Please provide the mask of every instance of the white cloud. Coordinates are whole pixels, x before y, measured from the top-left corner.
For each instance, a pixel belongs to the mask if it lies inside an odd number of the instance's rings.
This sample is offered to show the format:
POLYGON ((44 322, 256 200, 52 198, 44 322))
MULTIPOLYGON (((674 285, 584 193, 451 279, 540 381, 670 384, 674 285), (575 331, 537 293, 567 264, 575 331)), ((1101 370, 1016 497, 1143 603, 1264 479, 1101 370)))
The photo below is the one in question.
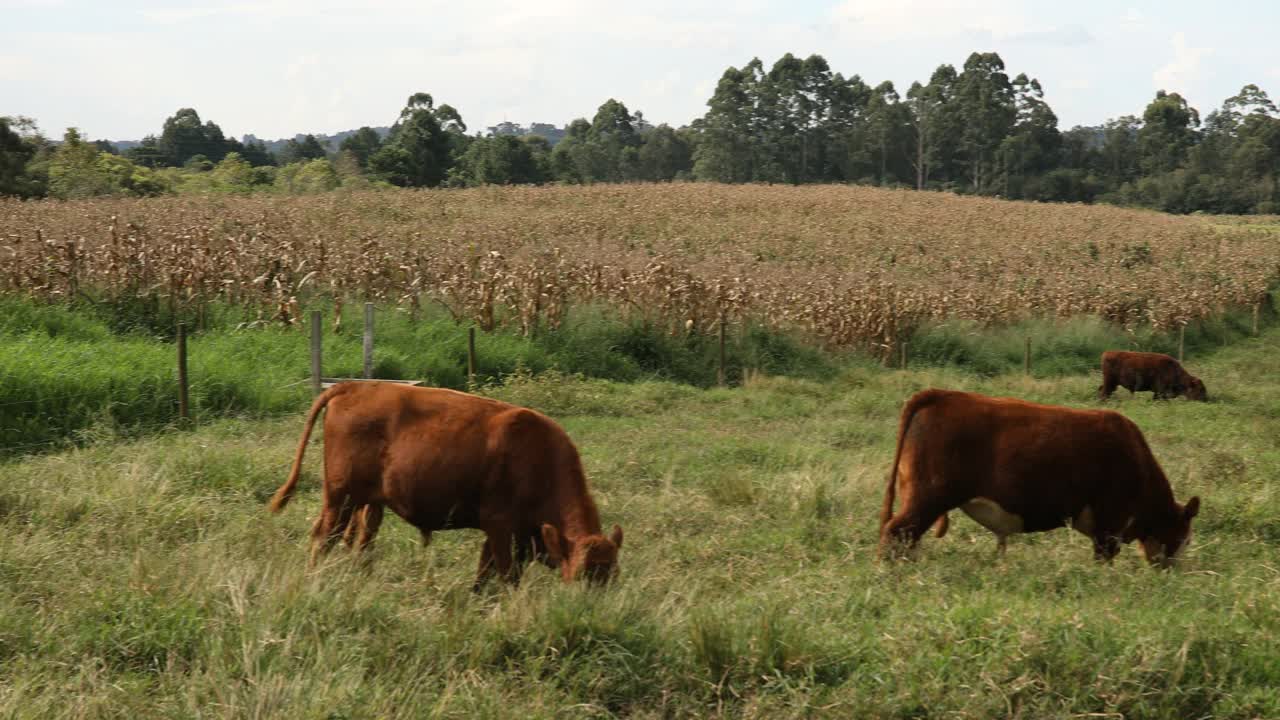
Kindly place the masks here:
POLYGON ((1213 52, 1211 48, 1193 48, 1188 45, 1185 34, 1180 31, 1174 34, 1171 41, 1174 53, 1171 60, 1152 74, 1153 85, 1158 90, 1176 91, 1185 95, 1190 87, 1199 76, 1201 61, 1213 52))
POLYGON ((1138 8, 1129 7, 1119 21, 1122 25, 1136 26, 1145 23, 1145 16, 1138 8))
POLYGON ((0 54, 0 79, 11 80, 17 80, 37 70, 36 65, 31 57, 20 54, 0 54))
POLYGON ((995 0, 843 0, 832 11, 832 18, 847 33, 873 38, 885 43, 903 39, 951 35, 977 32, 998 35, 1010 35, 1035 30, 1014 3, 995 0))
POLYGON ((176 24, 209 17, 219 14, 218 8, 204 7, 160 7, 143 9, 138 12, 144 19, 159 24, 176 24))

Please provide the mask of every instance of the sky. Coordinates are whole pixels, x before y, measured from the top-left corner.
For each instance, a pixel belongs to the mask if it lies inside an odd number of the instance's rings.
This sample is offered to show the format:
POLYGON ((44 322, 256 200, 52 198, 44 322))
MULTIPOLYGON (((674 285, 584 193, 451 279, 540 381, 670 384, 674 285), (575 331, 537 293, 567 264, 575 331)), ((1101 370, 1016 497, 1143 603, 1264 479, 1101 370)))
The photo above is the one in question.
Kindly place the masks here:
POLYGON ((997 0, 634 0, 625 3, 600 0, 199 0, 190 3, 143 0, 0 0, 0 114, 33 117, 47 135, 58 136, 71 125, 93 139, 132 140, 158 131, 178 108, 192 107, 231 137, 250 133, 264 139, 392 124, 409 95, 422 91, 458 109, 472 133, 502 121, 564 124, 578 117, 590 118, 602 102, 613 97, 652 122, 682 126, 702 114, 722 72, 758 57, 768 66, 785 53, 825 56, 833 70, 875 84, 890 79, 903 95, 913 80, 925 81, 940 63, 961 66, 971 51, 998 51, 1011 77, 1021 72, 1039 79, 1063 129, 1128 114, 1139 115, 1158 89, 1180 92, 1205 115, 1250 82, 1280 98, 1280 1, 1238 0, 1218 3, 1105 1, 1012 2, 997 0))

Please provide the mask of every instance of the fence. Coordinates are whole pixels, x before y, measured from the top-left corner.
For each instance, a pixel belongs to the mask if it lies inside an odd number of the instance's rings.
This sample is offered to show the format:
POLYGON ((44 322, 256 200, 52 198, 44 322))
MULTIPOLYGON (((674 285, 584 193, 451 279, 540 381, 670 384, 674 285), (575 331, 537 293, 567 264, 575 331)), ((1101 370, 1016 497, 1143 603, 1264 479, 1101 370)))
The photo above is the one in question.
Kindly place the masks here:
MULTIPOLYGON (((891 367, 896 358, 899 369, 907 369, 909 362, 909 343, 905 340, 898 342, 898 350, 896 354, 892 345, 887 344, 883 359, 884 367, 891 367)), ((1031 336, 1026 336, 1024 344, 1023 366, 1025 375, 1030 376, 1032 371, 1032 345, 1031 336)), ((1177 361, 1184 363, 1186 323, 1179 325, 1177 361)), ((1259 307, 1255 305, 1253 309, 1252 326, 1252 335, 1256 337, 1259 332, 1259 307)), ((724 332, 722 324, 721 333, 721 371, 723 374, 724 354, 724 332)), ((721 384, 724 384, 722 375, 721 384)))
MULTIPOLYGON (((318 394, 327 387, 343 381, 363 381, 374 380, 375 310, 373 303, 364 303, 364 313, 362 378, 324 377, 322 351, 323 329, 322 313, 317 311, 310 312, 310 383, 313 394, 318 394)), ((176 327, 177 411, 176 423, 181 427, 188 427, 194 423, 190 397, 190 378, 188 368, 188 328, 180 322, 176 327)), ((727 384, 727 321, 722 317, 718 324, 718 364, 716 376, 717 385, 722 387, 727 384)), ((467 357, 466 364, 468 387, 475 387, 478 364, 476 337, 476 327, 467 327, 467 357)), ((901 368, 907 368, 909 363, 909 343, 904 339, 895 346, 885 345, 884 366, 896 364, 901 368)), ((1033 363, 1032 340, 1028 335, 1024 343, 1023 369, 1026 375, 1031 376, 1033 363)), ((0 453, 48 445, 57 445, 57 441, 2 446, 0 453)), ((1182 324, 1179 328, 1177 358, 1181 363, 1185 356, 1186 327, 1182 324)), ((1252 318, 1252 330, 1255 337, 1259 331, 1259 308, 1255 307, 1252 318)), ((20 400, 0 405, 36 404, 41 400, 20 400)), ((420 384, 421 380, 379 380, 414 385, 420 384)), ((157 424, 157 427, 172 427, 171 422, 157 424)))

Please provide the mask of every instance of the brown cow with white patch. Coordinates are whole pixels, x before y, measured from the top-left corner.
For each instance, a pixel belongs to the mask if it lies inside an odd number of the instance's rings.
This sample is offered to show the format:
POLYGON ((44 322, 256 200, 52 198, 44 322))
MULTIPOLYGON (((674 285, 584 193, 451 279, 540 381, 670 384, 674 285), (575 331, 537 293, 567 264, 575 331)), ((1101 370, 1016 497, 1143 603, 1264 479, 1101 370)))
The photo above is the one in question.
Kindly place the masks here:
POLYGON ((1108 399, 1117 387, 1123 387, 1134 393, 1141 391, 1152 391, 1156 400, 1184 395, 1190 400, 1207 401, 1207 393, 1202 381, 1185 370, 1177 360, 1168 355, 1156 353, 1121 351, 1105 351, 1101 357, 1103 382, 1098 391, 1099 399, 1108 399))
POLYGON ((271 500, 270 509, 277 513, 286 505, 297 484, 307 442, 320 411, 328 407, 324 425, 324 471, 322 510, 312 529, 312 564, 341 537, 361 551, 375 538, 386 506, 420 530, 425 544, 436 529, 479 528, 487 537, 481 554, 476 589, 495 571, 514 584, 531 556, 560 571, 565 582, 583 576, 594 582, 606 581, 615 571, 623 533, 616 524, 610 537, 603 536, 597 509, 590 495, 577 449, 560 426, 540 413, 498 401, 444 389, 411 387, 395 383, 349 383, 334 385, 316 398, 309 412, 290 475, 271 500))
POLYGON ((1197 496, 1181 507, 1175 500, 1168 481, 1136 425, 1121 414, 1103 410, 1080 410, 962 392, 932 389, 917 393, 907 401, 901 416, 895 459, 888 481, 881 517, 881 556, 912 548, 936 520, 940 537, 946 530, 946 512, 958 508, 996 534, 1001 552, 1009 535, 1070 526, 1092 538, 1096 558, 1110 561, 1124 544, 1138 539, 1149 562, 1167 567, 1190 540, 1190 524, 1200 508, 1197 496), (902 508, 894 515, 895 493, 902 498, 902 508))

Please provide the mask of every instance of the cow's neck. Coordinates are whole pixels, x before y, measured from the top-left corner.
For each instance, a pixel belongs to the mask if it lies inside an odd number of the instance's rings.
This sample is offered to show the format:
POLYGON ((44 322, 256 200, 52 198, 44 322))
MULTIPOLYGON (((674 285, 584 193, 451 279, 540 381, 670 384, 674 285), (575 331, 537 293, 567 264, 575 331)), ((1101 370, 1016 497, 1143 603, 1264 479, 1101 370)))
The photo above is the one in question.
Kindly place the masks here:
POLYGON ((599 535, 601 531, 598 513, 590 497, 583 495, 573 498, 566 498, 567 502, 559 503, 559 522, 562 535, 571 542, 583 537, 591 535, 599 535))
POLYGON ((1159 483, 1149 491, 1147 500, 1142 504, 1146 511, 1134 528, 1135 538, 1148 537, 1172 526, 1177 522, 1180 511, 1167 480, 1162 477, 1163 483, 1159 483))

